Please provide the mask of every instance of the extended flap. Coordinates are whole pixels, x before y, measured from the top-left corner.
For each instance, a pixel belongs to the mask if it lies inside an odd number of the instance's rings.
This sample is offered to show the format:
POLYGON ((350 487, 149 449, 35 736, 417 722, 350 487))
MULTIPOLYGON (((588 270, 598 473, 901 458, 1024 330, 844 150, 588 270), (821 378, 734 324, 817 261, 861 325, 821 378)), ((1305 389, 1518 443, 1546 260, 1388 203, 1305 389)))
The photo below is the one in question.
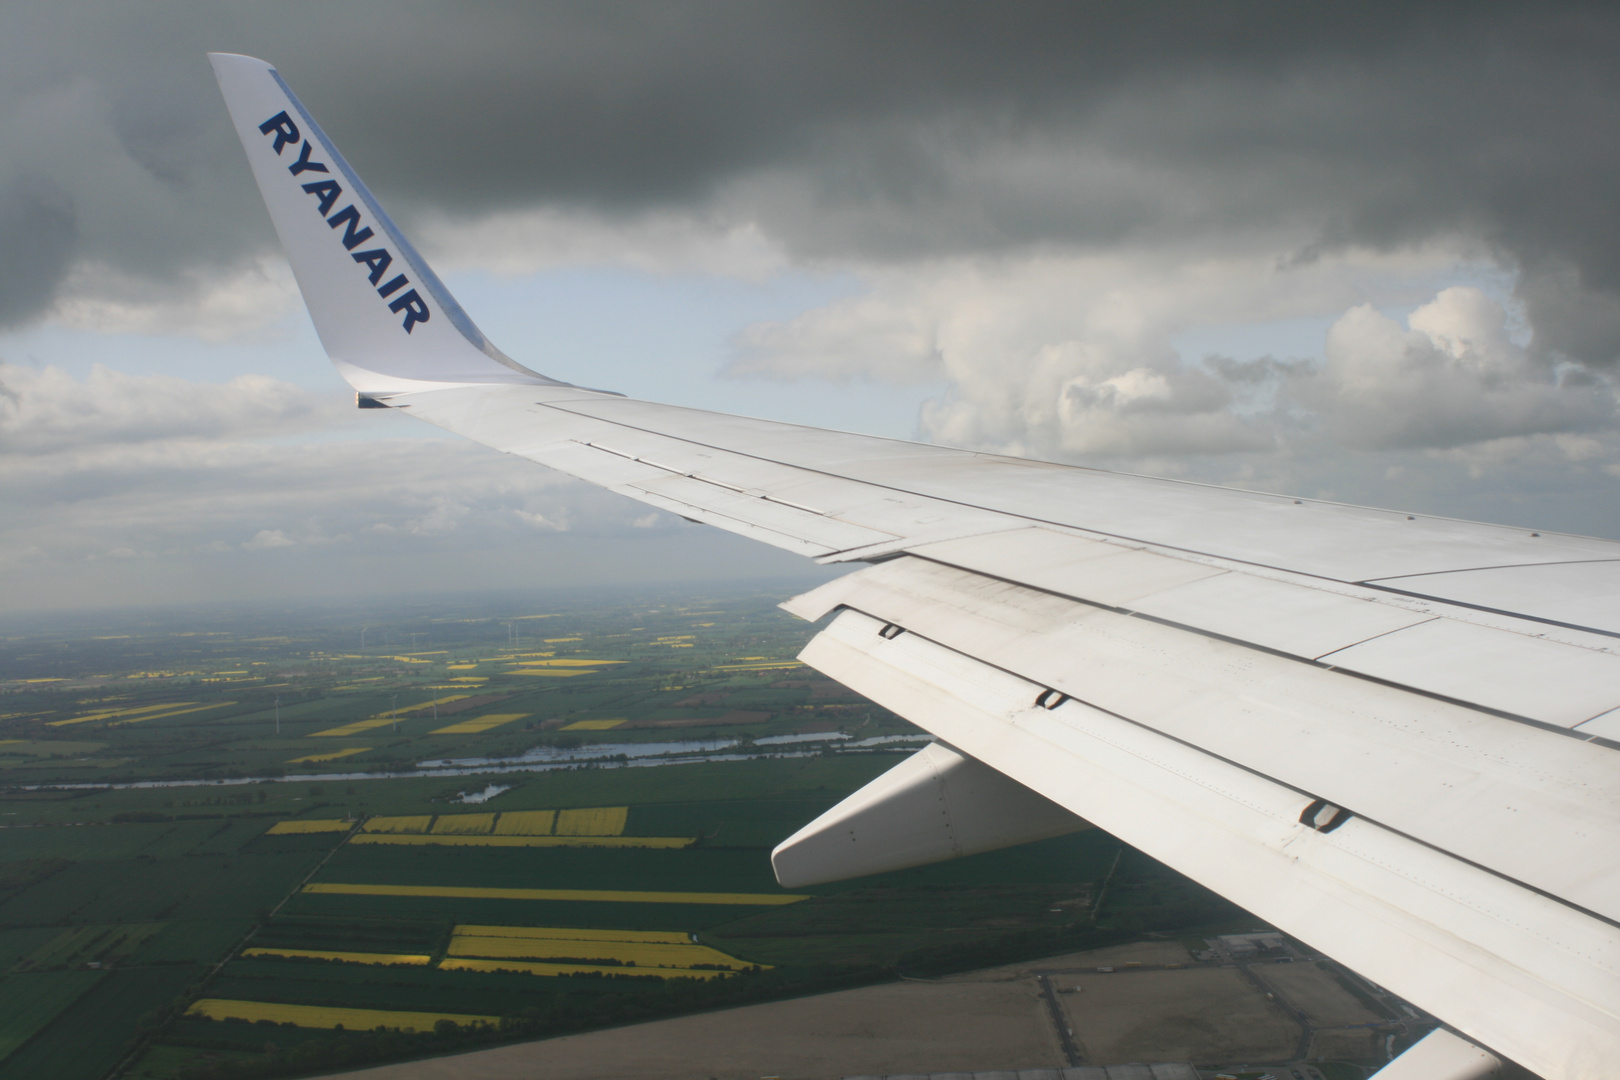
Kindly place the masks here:
POLYGON ((1081 818, 1003 774, 943 744, 934 743, 866 785, 800 830, 773 851, 772 860, 778 881, 786 887, 800 887, 922 865, 1070 833, 1087 826, 1081 818))

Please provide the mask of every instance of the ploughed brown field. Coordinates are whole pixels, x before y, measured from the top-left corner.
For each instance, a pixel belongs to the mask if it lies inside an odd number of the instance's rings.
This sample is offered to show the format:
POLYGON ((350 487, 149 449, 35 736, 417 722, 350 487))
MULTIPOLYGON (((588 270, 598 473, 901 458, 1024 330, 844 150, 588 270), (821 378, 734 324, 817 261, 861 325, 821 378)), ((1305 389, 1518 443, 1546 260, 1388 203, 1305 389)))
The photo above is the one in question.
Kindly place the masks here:
POLYGON ((1169 1061, 1285 1060, 1294 1054, 1302 1031, 1286 1013, 1234 969, 1191 967, 1172 970, 1127 970, 1124 965, 1182 964, 1192 958, 1174 942, 1151 942, 1073 954, 927 981, 907 981, 734 1009, 347 1073, 352 1080, 527 1080, 541 1074, 549 1080, 754 1080, 763 1075, 795 1080, 833 1076, 1059 1067, 1066 1064, 1036 973, 1047 972, 1088 1064, 1169 1061))

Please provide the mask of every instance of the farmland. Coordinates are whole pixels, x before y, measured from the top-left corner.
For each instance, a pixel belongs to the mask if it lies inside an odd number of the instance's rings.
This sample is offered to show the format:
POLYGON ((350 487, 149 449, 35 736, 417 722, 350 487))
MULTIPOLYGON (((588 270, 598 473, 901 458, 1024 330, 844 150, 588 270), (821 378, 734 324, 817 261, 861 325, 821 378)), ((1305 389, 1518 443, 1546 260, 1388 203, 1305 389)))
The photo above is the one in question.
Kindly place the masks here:
POLYGON ((773 608, 778 596, 670 594, 444 602, 414 610, 147 614, 11 632, 0 644, 0 1076, 96 1080, 112 1073, 163 1080, 290 1075, 811 993, 1098 945, 1140 933, 1250 926, 1250 918, 1094 829, 956 862, 790 893, 775 885, 767 854, 774 844, 921 745, 916 728, 799 665, 794 657, 811 630, 773 608))

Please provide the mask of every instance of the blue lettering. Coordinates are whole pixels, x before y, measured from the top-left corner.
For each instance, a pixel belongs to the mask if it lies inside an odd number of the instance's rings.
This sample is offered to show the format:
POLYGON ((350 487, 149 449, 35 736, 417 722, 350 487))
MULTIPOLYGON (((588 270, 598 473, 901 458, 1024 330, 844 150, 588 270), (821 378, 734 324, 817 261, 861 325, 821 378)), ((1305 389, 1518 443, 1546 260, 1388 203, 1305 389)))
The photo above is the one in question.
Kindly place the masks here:
POLYGON ((414 288, 389 304, 390 311, 397 313, 404 312, 403 327, 409 334, 416 323, 429 321, 430 315, 427 305, 420 297, 414 288))
POLYGON ((408 279, 405 275, 401 274, 392 279, 380 287, 378 291, 381 296, 387 297, 408 283, 408 279))
POLYGON ((334 180, 329 179, 302 184, 304 192, 316 195, 319 199, 319 213, 324 217, 331 212, 333 206, 342 193, 342 187, 334 180))
POLYGON ((289 172, 293 175, 299 175, 306 171, 314 171, 323 173, 330 172, 325 164, 312 161, 311 156, 313 144, 309 140, 305 140, 301 146, 299 158, 293 165, 289 166, 289 172))
POLYGON ((369 281, 372 285, 377 285, 392 261, 392 255, 385 249, 373 249, 353 253, 352 258, 358 263, 364 263, 370 267, 369 281))
POLYGON ((275 134, 274 152, 279 156, 286 144, 297 142, 301 138, 299 130, 286 111, 282 111, 260 125, 259 129, 264 135, 275 134))
POLYGON ((360 214, 352 204, 326 220, 330 228, 336 229, 340 224, 345 225, 345 232, 342 242, 345 249, 351 251, 359 244, 371 238, 375 234, 369 226, 357 230, 356 226, 360 221, 360 214))

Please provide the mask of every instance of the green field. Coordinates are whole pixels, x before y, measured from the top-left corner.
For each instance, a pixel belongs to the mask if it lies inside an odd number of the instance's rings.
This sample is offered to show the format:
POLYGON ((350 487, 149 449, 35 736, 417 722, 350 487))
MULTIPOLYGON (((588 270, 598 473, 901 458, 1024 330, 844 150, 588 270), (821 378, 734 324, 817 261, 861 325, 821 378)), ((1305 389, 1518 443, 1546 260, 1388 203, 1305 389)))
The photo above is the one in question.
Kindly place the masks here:
POLYGON ((161 1005, 171 1002, 197 980, 204 969, 188 966, 135 967, 112 972, 14 1054, 0 1061, 0 1080, 35 1080, 47 1076, 55 1080, 93 1080, 106 1074, 132 1046, 139 1035, 140 1019, 161 1005))
POLYGON ((93 971, 64 971, 0 977, 0 1061, 5 1060, 69 1005, 73 1003, 104 977, 104 973, 93 971))

